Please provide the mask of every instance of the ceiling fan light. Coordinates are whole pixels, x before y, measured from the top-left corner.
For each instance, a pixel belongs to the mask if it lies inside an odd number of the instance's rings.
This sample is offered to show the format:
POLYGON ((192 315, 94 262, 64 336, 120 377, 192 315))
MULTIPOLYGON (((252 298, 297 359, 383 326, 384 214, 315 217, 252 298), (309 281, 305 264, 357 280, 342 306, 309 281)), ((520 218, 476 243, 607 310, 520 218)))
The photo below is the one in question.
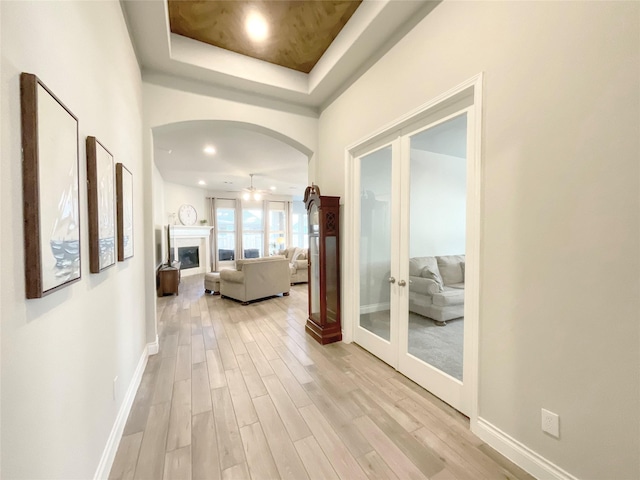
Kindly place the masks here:
POLYGON ((250 194, 247 192, 245 192, 242 196, 244 200, 249 200, 250 198, 250 194))
POLYGON ((255 201, 256 200, 260 200, 262 199, 262 195, 259 193, 254 193, 253 197, 255 201))

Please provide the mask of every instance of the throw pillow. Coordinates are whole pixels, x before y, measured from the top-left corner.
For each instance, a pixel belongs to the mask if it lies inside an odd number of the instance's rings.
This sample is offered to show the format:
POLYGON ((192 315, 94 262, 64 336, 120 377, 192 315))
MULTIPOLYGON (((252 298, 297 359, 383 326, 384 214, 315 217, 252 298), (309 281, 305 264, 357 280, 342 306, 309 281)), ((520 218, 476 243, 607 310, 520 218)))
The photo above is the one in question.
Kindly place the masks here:
POLYGON ((437 293, 443 292, 444 288, 443 281, 439 273, 434 271, 427 266, 422 269, 420 277, 431 279, 436 283, 438 291, 437 293))
POLYGON ((303 250, 297 247, 296 247, 292 256, 291 263, 295 263, 302 255, 304 253, 303 250))

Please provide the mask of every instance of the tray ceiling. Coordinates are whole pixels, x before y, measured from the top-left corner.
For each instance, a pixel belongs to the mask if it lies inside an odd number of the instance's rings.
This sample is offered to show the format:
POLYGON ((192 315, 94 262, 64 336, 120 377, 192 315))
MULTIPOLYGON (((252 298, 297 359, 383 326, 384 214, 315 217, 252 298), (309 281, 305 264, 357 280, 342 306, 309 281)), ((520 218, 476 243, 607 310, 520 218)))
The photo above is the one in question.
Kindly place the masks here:
POLYGON ((362 0, 350 1, 253 1, 249 0, 213 1, 168 0, 168 9, 171 32, 227 50, 305 73, 310 72, 356 10, 362 0), (254 15, 262 19, 268 32, 263 40, 254 40, 247 33, 247 23, 254 15))
POLYGON ((440 1, 369 0, 365 1, 264 1, 260 2, 203 0, 198 2, 187 0, 168 1, 121 0, 138 60, 142 68, 143 80, 159 83, 181 83, 186 89, 204 85, 232 92, 243 92, 260 99, 284 101, 286 105, 307 108, 312 115, 324 108, 434 8, 440 1), (284 42, 276 59, 268 57, 256 45, 239 38, 245 29, 234 10, 242 11, 254 4, 263 11, 268 25, 269 35, 260 48, 270 48, 278 42, 284 42), (212 26, 218 29, 213 37, 230 43, 212 45, 183 35, 183 28, 201 34, 212 26), (239 46, 249 48, 245 53, 237 53, 239 46), (188 88, 185 81, 197 82, 188 88), (290 67, 281 66, 285 61, 290 63, 290 67))

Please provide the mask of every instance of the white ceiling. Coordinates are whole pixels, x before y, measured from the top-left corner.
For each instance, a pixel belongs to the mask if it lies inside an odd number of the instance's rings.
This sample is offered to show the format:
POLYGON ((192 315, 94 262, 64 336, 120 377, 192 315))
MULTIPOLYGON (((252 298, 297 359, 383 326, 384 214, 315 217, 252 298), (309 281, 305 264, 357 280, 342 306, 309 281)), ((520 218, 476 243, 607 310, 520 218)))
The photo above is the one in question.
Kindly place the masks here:
MULTIPOLYGON (((181 36, 170 33, 167 0, 120 0, 144 79, 156 83, 160 77, 164 81, 180 83, 184 88, 184 81, 199 85, 215 87, 217 94, 232 96, 240 92, 249 97, 269 99, 285 108, 304 108, 312 115, 316 115, 352 83, 437 5, 440 1, 410 0, 365 0, 360 6, 310 73, 306 74, 235 53, 181 36)), ((223 127, 209 122, 189 122, 154 129, 154 154, 157 167, 166 181, 197 187, 199 179, 206 181, 206 190, 239 191, 249 183, 249 173, 255 173, 254 185, 261 189, 276 186, 276 192, 285 195, 302 195, 307 184, 307 156, 276 139, 246 128, 223 127), (218 154, 210 158, 201 151, 206 142, 213 143, 218 149, 218 154)))
POLYGON ((236 126, 213 121, 192 121, 154 128, 155 162, 165 181, 220 192, 237 192, 250 185, 250 174, 254 174, 253 185, 258 189, 268 190, 274 187, 273 194, 302 197, 307 184, 307 169, 308 157, 300 151, 277 139, 244 126, 236 126), (212 155, 203 152, 206 146, 214 146, 217 152, 212 155), (204 186, 197 184, 201 179, 205 182, 204 186))

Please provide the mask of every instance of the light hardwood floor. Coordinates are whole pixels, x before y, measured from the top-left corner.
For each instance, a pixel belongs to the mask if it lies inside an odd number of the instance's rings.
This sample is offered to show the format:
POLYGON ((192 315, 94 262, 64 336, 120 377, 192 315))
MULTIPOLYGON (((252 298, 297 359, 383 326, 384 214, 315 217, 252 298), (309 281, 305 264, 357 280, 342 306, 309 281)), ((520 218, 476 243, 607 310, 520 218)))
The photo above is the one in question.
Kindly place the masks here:
POLYGON ((334 344, 322 347, 304 333, 307 308, 306 285, 293 286, 289 297, 277 297, 244 306, 231 300, 204 294, 202 275, 183 278, 178 296, 158 298, 160 352, 149 359, 110 474, 111 479, 340 479, 344 480, 369 479, 529 479, 533 478, 487 446, 470 432, 466 418, 355 344, 334 344))

